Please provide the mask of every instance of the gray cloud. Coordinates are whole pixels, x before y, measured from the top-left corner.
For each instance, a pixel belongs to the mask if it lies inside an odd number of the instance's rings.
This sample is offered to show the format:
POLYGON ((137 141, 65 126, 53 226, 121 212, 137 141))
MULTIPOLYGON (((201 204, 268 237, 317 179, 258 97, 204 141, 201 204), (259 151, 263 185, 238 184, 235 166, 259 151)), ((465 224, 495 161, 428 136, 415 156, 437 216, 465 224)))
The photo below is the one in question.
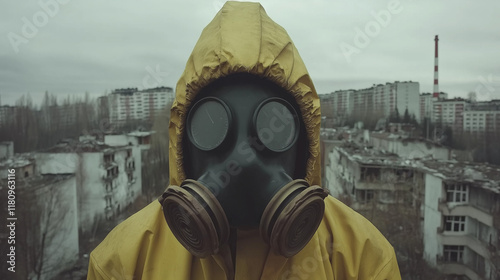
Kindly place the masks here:
MULTIPOLYGON (((143 80, 149 70, 158 68, 165 73, 159 85, 174 87, 201 32, 225 1, 194 0, 182 1, 132 1, 65 0, 67 4, 59 4, 59 11, 44 24, 26 44, 21 43, 17 54, 12 47, 8 37, 11 32, 21 35, 25 17, 33 23, 33 16, 43 11, 38 1, 1 1, 2 21, 0 28, 0 93, 3 104, 12 104, 21 95, 29 92, 35 101, 40 100, 46 90, 60 96, 82 94, 87 91, 96 96, 119 87, 143 87, 143 80)), ((492 76, 500 80, 498 61, 500 57, 500 21, 496 13, 500 8, 500 2, 493 0, 473 2, 465 0, 449 1, 413 0, 399 0, 400 12, 392 15, 389 23, 371 38, 370 42, 347 60, 340 47, 342 43, 353 45, 357 27, 362 30, 374 20, 374 15, 386 10, 391 0, 363 1, 333 1, 267 0, 262 3, 268 14, 289 32, 304 60, 320 94, 350 88, 356 89, 368 87, 375 83, 409 80, 419 81, 422 93, 432 91, 433 71, 434 35, 440 35, 440 89, 452 96, 464 96, 481 82, 479 77, 492 76)), ((500 90, 486 96, 490 98, 500 98, 500 90)), ((57 0, 41 0, 45 3, 57 0)))

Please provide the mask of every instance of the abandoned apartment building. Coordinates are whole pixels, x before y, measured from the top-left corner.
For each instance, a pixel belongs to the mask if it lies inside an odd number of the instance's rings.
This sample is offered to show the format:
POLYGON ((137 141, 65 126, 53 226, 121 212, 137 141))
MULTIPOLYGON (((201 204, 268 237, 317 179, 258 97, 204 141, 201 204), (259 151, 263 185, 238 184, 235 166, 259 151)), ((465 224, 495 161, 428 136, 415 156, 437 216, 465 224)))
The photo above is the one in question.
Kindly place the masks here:
POLYGON ((400 158, 396 155, 382 152, 377 150, 353 147, 337 147, 329 154, 330 160, 330 166, 325 166, 325 182, 332 194, 337 194, 347 196, 351 202, 351 207, 356 210, 365 210, 370 202, 376 201, 376 207, 383 209, 387 205, 396 203, 417 205, 418 201, 423 201, 424 177, 422 172, 413 168, 414 161, 400 158))
MULTIPOLYGON (((3 153, 4 148, 1 155, 5 154, 0 161, 0 183, 7 179, 8 169, 15 169, 19 209, 18 213, 30 219, 19 219, 31 223, 19 228, 26 229, 26 234, 19 233, 18 238, 20 243, 24 243, 30 246, 25 258, 19 259, 18 266, 25 269, 25 278, 31 278, 38 273, 44 279, 51 279, 63 271, 71 268, 81 255, 88 252, 79 252, 79 243, 92 237, 100 223, 105 220, 115 218, 142 194, 141 161, 143 151, 149 148, 150 133, 133 133, 131 134, 110 136, 109 145, 88 137, 82 137, 80 141, 74 140, 63 141, 47 149, 27 154, 3 153), (41 245, 38 241, 40 236, 48 237, 41 245)), ((7 246, 6 236, 0 234, 0 248, 7 246)), ((0 146, 12 146, 10 142, 0 146)), ((7 213, 6 209, 1 213, 7 213)))
POLYGON ((497 279, 500 275, 500 252, 499 248, 500 216, 500 167, 486 164, 463 162, 452 160, 438 160, 428 157, 417 159, 400 158, 398 155, 367 147, 359 146, 353 143, 347 143, 333 149, 329 154, 325 172, 324 182, 333 195, 346 202, 355 210, 362 213, 375 208, 381 211, 388 209, 392 205, 400 205, 415 209, 420 216, 420 228, 423 244, 423 257, 429 265, 437 269, 442 273, 457 276, 461 279, 497 279))

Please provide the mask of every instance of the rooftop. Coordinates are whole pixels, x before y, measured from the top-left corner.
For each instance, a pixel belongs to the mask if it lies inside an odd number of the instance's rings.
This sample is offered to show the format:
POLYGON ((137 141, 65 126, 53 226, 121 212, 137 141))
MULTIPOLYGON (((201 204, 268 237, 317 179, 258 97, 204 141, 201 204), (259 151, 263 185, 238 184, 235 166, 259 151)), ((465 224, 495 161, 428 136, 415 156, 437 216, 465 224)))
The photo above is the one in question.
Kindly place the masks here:
POLYGON ((173 88, 169 87, 161 86, 163 87, 159 87, 146 89, 141 90, 140 92, 173 92, 173 88))
POLYGON ((86 140, 81 142, 71 139, 66 139, 68 140, 63 140, 59 143, 47 149, 40 151, 42 153, 85 153, 106 152, 110 151, 115 150, 115 148, 98 141, 92 140, 86 140))
POLYGON ((440 100, 435 102, 435 103, 446 102, 463 102, 470 103, 470 101, 466 99, 458 97, 456 97, 452 99, 442 99, 440 100))
POLYGON ((143 137, 151 135, 155 133, 155 131, 134 131, 127 134, 129 136, 139 137, 143 137))
POLYGON ((447 161, 427 160, 423 162, 423 169, 434 174, 432 175, 439 177, 445 180, 461 181, 474 183, 477 185, 500 194, 500 166, 483 163, 471 162, 447 161))
POLYGON ((382 151, 368 147, 364 147, 351 143, 346 143, 341 147, 337 147, 338 150, 352 161, 365 165, 377 166, 381 168, 387 167, 391 168, 410 167, 429 173, 444 180, 466 182, 473 183, 476 187, 480 187, 487 189, 496 193, 500 193, 500 166, 476 162, 436 160, 429 157, 421 159, 412 159, 402 158, 395 154, 382 151))
POLYGON ((377 165, 381 167, 385 166, 390 167, 419 167, 420 162, 416 160, 412 160, 400 157, 396 154, 388 152, 383 151, 369 147, 364 147, 351 143, 347 143, 340 147, 335 148, 337 149, 351 160, 359 163, 365 165, 377 165))
POLYGON ((29 153, 25 154, 16 154, 15 156, 5 160, 1 161, 0 162, 0 169, 7 168, 17 168, 26 166, 30 165, 34 163, 34 158, 33 154, 29 153))
POLYGON ((441 144, 422 137, 414 138, 416 137, 409 137, 405 135, 389 133, 390 132, 371 132, 370 135, 371 138, 384 139, 382 140, 396 141, 396 140, 404 143, 413 142, 421 142, 425 143, 430 146, 441 147, 446 147, 441 144))

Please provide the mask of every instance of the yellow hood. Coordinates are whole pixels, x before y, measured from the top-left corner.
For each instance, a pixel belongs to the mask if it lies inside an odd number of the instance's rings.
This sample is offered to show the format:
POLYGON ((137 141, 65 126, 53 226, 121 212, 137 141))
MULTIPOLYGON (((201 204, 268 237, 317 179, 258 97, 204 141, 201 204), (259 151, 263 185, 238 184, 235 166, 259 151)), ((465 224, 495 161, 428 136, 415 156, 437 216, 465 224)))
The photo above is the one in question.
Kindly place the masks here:
POLYGON ((171 109, 171 117, 169 127, 169 138, 170 184, 179 185, 185 179, 185 173, 183 168, 182 141, 186 115, 191 103, 202 88, 217 79, 235 73, 248 73, 265 78, 277 84, 288 91, 295 99, 300 108, 306 128, 308 139, 310 156, 307 163, 306 181, 312 184, 320 185, 319 137, 320 133, 320 102, 308 72, 298 52, 288 34, 284 29, 269 18, 264 9, 259 3, 241 2, 227 2, 203 31, 187 62, 185 70, 177 83, 175 100, 171 109))

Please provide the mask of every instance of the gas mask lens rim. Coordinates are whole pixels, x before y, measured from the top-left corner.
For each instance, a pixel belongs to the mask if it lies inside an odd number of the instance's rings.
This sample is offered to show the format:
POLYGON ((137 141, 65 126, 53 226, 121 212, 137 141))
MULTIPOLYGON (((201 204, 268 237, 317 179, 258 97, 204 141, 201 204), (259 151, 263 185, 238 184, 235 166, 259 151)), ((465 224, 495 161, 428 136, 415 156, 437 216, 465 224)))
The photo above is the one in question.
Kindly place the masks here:
POLYGON ((232 118, 230 109, 221 99, 214 97, 205 97, 196 102, 189 111, 186 124, 187 130, 187 135, 191 143, 197 148, 204 151, 210 151, 219 147, 227 137, 230 127, 232 118))
POLYGON ((261 102, 255 111, 253 121, 255 132, 259 141, 269 150, 275 152, 283 152, 291 148, 299 138, 300 124, 296 110, 289 102, 281 98, 276 97, 272 97, 261 102), (276 104, 281 105, 281 109, 287 109, 286 113, 277 109, 276 104), (283 141, 284 136, 286 137, 285 141, 283 141))

